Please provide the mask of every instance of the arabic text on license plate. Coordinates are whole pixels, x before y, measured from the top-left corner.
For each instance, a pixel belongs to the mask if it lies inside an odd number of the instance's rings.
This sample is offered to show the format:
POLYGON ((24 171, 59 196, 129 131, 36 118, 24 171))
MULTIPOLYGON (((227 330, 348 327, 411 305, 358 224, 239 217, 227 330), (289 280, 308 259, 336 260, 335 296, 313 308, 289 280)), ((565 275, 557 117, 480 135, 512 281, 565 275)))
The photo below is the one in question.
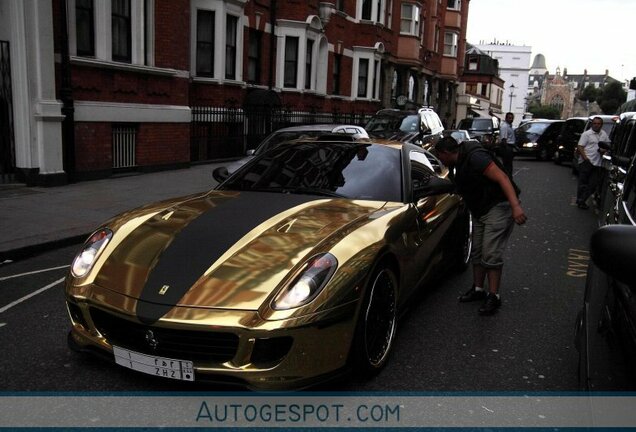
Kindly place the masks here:
POLYGON ((113 346, 113 351, 116 363, 120 365, 144 373, 174 379, 181 380, 194 381, 193 363, 190 361, 152 356, 132 351, 115 346, 113 346))

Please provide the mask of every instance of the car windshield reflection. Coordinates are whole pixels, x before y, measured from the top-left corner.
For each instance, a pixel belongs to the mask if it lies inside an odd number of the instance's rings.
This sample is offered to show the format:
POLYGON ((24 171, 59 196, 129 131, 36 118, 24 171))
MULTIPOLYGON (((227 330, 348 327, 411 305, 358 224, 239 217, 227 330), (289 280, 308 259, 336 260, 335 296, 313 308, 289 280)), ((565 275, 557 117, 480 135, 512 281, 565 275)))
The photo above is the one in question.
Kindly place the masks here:
POLYGON ((223 185, 220 189, 248 191, 262 191, 286 193, 299 193, 369 200, 394 201, 401 202, 401 181, 400 152, 395 149, 377 145, 353 143, 291 143, 281 145, 265 153, 243 167, 223 185))

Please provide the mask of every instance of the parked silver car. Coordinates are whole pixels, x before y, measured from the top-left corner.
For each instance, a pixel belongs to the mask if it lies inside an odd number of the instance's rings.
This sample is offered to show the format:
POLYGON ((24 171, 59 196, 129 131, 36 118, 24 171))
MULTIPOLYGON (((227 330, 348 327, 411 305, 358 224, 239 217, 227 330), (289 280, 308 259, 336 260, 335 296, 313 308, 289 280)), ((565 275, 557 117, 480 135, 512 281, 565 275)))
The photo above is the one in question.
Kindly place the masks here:
POLYGON ((355 125, 341 124, 315 124, 311 125, 305 125, 282 128, 272 133, 268 136, 255 148, 247 151, 246 157, 232 163, 227 166, 228 175, 231 174, 251 160, 255 156, 275 147, 284 142, 301 138, 314 137, 322 136, 326 134, 342 134, 349 135, 355 139, 369 138, 369 135, 363 127, 355 125))

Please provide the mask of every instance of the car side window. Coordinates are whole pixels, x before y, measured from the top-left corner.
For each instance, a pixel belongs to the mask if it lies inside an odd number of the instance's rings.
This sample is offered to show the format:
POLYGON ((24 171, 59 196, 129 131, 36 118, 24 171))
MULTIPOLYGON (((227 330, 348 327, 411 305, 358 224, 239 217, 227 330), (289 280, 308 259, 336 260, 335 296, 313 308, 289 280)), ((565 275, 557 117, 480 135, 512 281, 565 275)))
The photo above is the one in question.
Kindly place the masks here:
POLYGON ((631 167, 628 174, 624 184, 623 195, 623 200, 625 204, 626 209, 629 213, 632 219, 632 222, 636 224, 636 164, 632 163, 631 167))
POLYGON ((430 120, 428 117, 427 113, 423 113, 420 115, 421 119, 421 127, 423 132, 428 134, 431 130, 430 120))
POLYGON ((630 121, 627 126, 624 135, 623 145, 621 145, 620 154, 631 157, 633 157, 636 152, 636 132, 633 127, 635 122, 634 121, 630 121))
POLYGON ((429 160, 423 153, 411 151, 409 155, 410 163, 411 167, 410 172, 411 172, 410 176, 412 191, 430 182, 431 177, 435 175, 429 160))

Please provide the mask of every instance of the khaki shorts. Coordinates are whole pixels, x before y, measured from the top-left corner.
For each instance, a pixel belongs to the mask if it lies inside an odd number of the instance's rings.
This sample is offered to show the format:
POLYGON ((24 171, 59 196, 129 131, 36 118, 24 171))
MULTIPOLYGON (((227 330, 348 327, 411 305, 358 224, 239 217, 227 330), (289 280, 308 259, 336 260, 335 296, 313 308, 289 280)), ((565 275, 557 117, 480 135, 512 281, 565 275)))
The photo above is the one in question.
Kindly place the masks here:
POLYGON ((495 269, 503 267, 503 254, 514 225, 510 204, 506 201, 496 205, 487 213, 480 218, 474 218, 473 229, 473 246, 471 254, 471 259, 474 264, 479 264, 485 268, 490 269, 495 269))

